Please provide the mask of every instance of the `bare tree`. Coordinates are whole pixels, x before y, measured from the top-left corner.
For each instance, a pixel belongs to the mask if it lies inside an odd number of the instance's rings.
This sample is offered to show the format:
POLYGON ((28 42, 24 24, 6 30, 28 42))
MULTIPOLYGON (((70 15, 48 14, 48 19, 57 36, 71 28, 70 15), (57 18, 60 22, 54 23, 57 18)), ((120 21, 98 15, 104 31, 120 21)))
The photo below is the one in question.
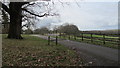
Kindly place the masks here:
MULTIPOLYGON (((49 1, 47 4, 43 2, 39 3, 41 2, 37 3, 39 2, 34 2, 30 1, 32 2, 9 2, 8 6, 1 2, 0 2, 2 5, 2 9, 4 9, 10 16, 10 24, 9 29, 8 38, 13 39, 22 39, 21 34, 22 25, 22 21, 26 21, 25 20, 29 21, 30 18, 33 19, 32 17, 34 17, 35 20, 37 16, 38 17, 51 16, 54 16, 58 14, 52 13, 54 14, 50 14, 50 12, 38 13, 34 11, 31 10, 32 7, 30 6, 39 5, 37 6, 41 7, 40 4, 44 4, 42 5, 46 7, 49 6, 49 1)), ((41 8, 38 9, 41 10, 41 8)), ((49 0, 44 0, 47 1, 49 0)))
POLYGON ((77 26, 72 24, 64 24, 66 25, 62 25, 57 28, 57 31, 60 33, 64 33, 68 35, 75 35, 79 34, 79 30, 77 26))
POLYGON ((50 30, 46 27, 41 27, 43 28, 39 28, 35 30, 34 31, 35 34, 48 34, 50 30))
POLYGON ((3 26, 2 29, 2 33, 6 33, 4 34, 8 33, 9 25, 9 18, 7 13, 3 10, 2 11, 2 21, 1 21, 3 26))

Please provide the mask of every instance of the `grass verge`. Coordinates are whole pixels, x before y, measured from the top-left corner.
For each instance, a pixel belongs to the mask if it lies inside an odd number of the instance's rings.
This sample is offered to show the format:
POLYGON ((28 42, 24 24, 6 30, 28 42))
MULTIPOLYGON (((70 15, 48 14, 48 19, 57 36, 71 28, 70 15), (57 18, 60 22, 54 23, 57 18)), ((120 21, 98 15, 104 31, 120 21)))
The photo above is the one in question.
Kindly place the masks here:
POLYGON ((37 37, 27 35, 23 35, 24 39, 22 40, 10 39, 6 39, 6 35, 2 35, 2 55, 3 63, 2 61, 3 66, 77 66, 82 65, 82 61, 80 57, 78 57, 75 51, 71 50, 70 49, 65 47, 65 46, 58 44, 60 45, 55 45, 54 41, 53 43, 52 41, 51 45, 47 45, 47 40, 44 40, 37 37))

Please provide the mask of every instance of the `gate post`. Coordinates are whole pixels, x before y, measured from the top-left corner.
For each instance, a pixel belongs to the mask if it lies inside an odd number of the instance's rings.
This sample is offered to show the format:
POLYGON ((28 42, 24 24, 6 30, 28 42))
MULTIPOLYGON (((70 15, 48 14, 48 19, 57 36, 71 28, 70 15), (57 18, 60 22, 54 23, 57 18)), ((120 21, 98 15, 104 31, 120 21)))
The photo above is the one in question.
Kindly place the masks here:
POLYGON ((103 34, 103 44, 105 44, 105 34, 103 34))
POLYGON ((58 43, 58 37, 56 35, 56 46, 58 43))
POLYGON ((93 35, 92 37, 93 34, 91 32, 91 42, 93 42, 93 35))
POLYGON ((48 45, 50 45, 50 36, 48 36, 48 45))

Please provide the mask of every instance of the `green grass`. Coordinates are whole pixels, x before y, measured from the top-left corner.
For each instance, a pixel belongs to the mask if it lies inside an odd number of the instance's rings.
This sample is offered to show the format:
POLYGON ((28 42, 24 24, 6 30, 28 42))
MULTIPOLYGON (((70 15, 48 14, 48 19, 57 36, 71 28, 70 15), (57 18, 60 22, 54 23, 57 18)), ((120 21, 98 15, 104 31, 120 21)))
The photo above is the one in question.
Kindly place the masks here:
POLYGON ((84 64, 82 63, 82 59, 79 57, 77 55, 75 51, 71 50, 68 48, 64 46, 59 44, 60 45, 55 45, 54 41, 53 43, 52 41, 51 45, 47 45, 47 40, 44 40, 37 37, 27 35, 23 35, 24 39, 23 40, 9 39, 6 38, 6 35, 1 35, 3 36, 2 39, 3 40, 2 43, 2 55, 3 63, 2 61, 3 66, 73 66, 75 65, 76 66, 84 64))
MULTIPOLYGON (((94 34, 91 36, 96 37, 101 37, 102 39, 103 35, 94 35, 94 34)), ((109 38, 119 38, 119 37, 107 36, 104 37, 109 38)), ((91 34, 82 34, 85 36, 89 36, 90 38, 91 34)))

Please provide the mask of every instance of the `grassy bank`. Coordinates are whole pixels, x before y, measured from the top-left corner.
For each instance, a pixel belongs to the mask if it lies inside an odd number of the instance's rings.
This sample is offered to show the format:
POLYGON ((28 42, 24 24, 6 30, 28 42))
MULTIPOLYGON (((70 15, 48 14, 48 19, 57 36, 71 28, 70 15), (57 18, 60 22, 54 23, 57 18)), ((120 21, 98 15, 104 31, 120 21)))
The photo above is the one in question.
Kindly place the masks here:
POLYGON ((27 35, 23 35, 24 39, 22 40, 10 39, 6 39, 6 35, 3 35, 2 40, 3 38, 2 45, 3 49, 2 51, 3 63, 2 61, 4 67, 5 66, 62 66, 77 65, 77 66, 82 64, 82 60, 77 55, 75 51, 69 49, 62 45, 54 45, 56 44, 52 42, 51 45, 47 45, 47 40, 45 40, 32 36, 27 35))

